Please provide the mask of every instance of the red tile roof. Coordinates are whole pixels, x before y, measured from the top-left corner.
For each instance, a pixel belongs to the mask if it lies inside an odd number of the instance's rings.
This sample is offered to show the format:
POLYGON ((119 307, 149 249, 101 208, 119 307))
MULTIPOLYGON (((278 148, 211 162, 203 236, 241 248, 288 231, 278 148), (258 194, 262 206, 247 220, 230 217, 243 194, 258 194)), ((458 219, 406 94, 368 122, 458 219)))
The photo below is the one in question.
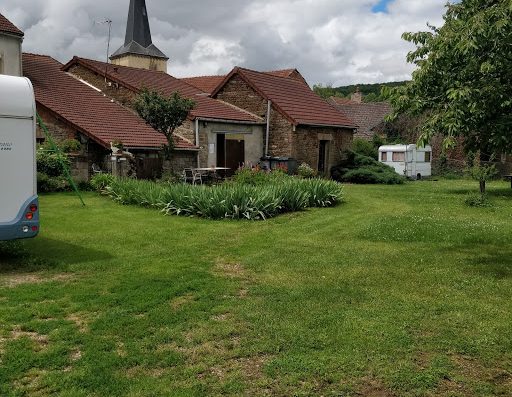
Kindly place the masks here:
POLYGON ((335 106, 338 111, 359 126, 355 137, 363 138, 368 140, 372 139, 375 133, 374 129, 383 123, 386 116, 391 113, 392 109, 390 104, 386 102, 374 102, 362 103, 351 101, 346 102, 334 101, 334 98, 330 98, 329 101, 336 102, 335 106))
POLYGON ((224 120, 248 123, 261 123, 264 121, 259 117, 229 104, 211 98, 199 89, 179 79, 173 77, 166 73, 162 72, 108 64, 103 62, 76 57, 63 67, 65 71, 74 65, 78 64, 102 75, 107 71, 108 78, 135 92, 141 91, 139 89, 146 88, 156 90, 166 95, 170 95, 175 92, 179 92, 182 96, 192 99, 196 102, 196 106, 190 113, 191 118, 224 120))
POLYGON ((291 122, 295 125, 326 126, 356 128, 355 124, 323 99, 316 94, 306 85, 301 81, 291 78, 284 78, 262 72, 236 67, 224 80, 211 95, 214 97, 229 80, 235 75, 239 75, 249 85, 264 98, 272 101, 273 105, 291 122))
POLYGON ((5 17, 1 14, 0 15, 0 32, 3 32, 19 36, 24 36, 24 33, 5 17))
POLYGON ((210 93, 214 91, 217 86, 225 79, 225 75, 219 75, 217 76, 203 76, 183 78, 181 80, 197 88, 206 93, 210 93))
MULTIPOLYGON (((226 75, 215 75, 211 76, 203 76, 182 78, 181 80, 186 82, 207 93, 210 94, 221 84, 226 77, 226 75)), ((285 69, 283 70, 269 71, 264 73, 280 77, 291 78, 304 82, 307 85, 306 81, 297 69, 285 69)))
POLYGON ((354 101, 350 98, 338 97, 331 97, 330 96, 329 101, 334 105, 354 104, 359 103, 359 102, 354 101))
MULTIPOLYGON (((117 103, 112 101, 99 92, 68 74, 62 70, 62 64, 48 56, 29 54, 23 54, 23 67, 24 75, 30 79, 34 87, 37 103, 50 111, 104 147, 110 148, 110 143, 117 140, 122 142, 128 148, 161 148, 166 142, 165 137, 149 126, 139 117, 127 109, 117 103)), ((192 144, 178 137, 175 144, 177 149, 195 149, 192 144)))

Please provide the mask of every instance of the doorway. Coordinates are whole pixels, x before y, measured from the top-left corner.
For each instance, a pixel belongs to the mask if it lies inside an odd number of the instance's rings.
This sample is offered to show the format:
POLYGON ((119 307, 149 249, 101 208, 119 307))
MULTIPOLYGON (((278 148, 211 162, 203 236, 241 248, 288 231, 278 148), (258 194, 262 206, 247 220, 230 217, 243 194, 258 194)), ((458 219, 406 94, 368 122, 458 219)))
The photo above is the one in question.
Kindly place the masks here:
POLYGON ((233 175, 245 162, 245 144, 244 137, 239 134, 217 134, 217 166, 229 168, 226 172, 227 176, 233 175))
POLYGON ((328 170, 329 148, 329 142, 331 141, 324 140, 320 140, 319 143, 319 147, 318 168, 318 172, 321 174, 326 174, 328 170))

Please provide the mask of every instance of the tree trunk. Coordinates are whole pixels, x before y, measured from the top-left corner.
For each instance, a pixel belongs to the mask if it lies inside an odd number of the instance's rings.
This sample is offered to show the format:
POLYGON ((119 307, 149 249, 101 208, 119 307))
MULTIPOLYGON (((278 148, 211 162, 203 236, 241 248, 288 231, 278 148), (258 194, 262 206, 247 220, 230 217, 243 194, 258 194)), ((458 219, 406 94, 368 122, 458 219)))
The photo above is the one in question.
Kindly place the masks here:
POLYGON ((485 180, 481 180, 479 181, 480 185, 480 191, 481 195, 484 195, 486 192, 486 182, 485 180))

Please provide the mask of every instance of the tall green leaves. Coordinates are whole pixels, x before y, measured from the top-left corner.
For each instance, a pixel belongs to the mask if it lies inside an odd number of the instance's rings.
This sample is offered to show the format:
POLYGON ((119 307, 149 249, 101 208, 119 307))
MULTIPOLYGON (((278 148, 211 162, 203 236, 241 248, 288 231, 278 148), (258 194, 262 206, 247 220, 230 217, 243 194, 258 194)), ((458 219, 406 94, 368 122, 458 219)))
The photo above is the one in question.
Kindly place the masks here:
POLYGON ((185 184, 161 184, 153 182, 123 178, 113 178, 95 177, 94 184, 102 193, 107 195, 120 204, 140 206, 161 209, 165 214, 172 215, 197 216, 212 219, 238 219, 261 220, 276 216, 282 213, 304 210, 309 207, 331 207, 342 201, 343 197, 342 186, 336 182, 318 179, 304 179, 289 177, 279 179, 264 185, 253 185, 241 183, 228 183, 217 186, 196 186, 185 184))
POLYGON ((407 60, 418 66, 411 81, 405 86, 390 90, 391 100, 396 114, 407 112, 415 115, 424 114, 425 118, 422 126, 421 143, 426 143, 436 134, 444 134, 446 147, 453 146, 456 137, 463 136, 467 150, 480 151, 484 156, 503 151, 512 153, 512 96, 512 2, 508 0, 465 0, 452 4, 448 3, 444 26, 439 28, 430 27, 430 32, 404 33, 403 38, 418 47, 408 54, 407 60))

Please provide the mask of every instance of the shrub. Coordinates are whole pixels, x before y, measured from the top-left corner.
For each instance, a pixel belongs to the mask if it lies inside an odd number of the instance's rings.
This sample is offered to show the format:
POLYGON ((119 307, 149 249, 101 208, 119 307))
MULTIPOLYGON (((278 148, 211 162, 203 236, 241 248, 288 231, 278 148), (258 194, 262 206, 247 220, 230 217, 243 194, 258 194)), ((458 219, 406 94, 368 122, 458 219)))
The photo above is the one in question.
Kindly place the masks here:
POLYGON ((351 151, 347 153, 347 160, 344 161, 331 169, 332 178, 337 181, 364 184, 401 184, 405 182, 405 177, 397 174, 393 168, 381 163, 374 159, 351 151))
POLYGON ((469 193, 465 199, 465 203, 467 206, 474 207, 490 207, 492 206, 487 194, 469 193))
POLYGON ((36 152, 37 170, 51 177, 57 177, 63 175, 65 171, 65 167, 69 167, 70 163, 68 159, 65 155, 58 153, 54 153, 41 149, 36 152))
POLYGON ((65 153, 71 153, 80 151, 81 147, 81 145, 79 141, 75 139, 67 139, 63 141, 58 143, 58 147, 65 153))
POLYGON ((302 177, 305 178, 314 178, 316 175, 316 171, 310 166, 306 163, 302 163, 298 168, 297 170, 297 174, 302 177))
POLYGON ((235 183, 244 185, 259 186, 271 183, 286 179, 291 177, 286 174, 286 172, 280 169, 273 170, 270 172, 264 171, 258 168, 253 169, 245 168, 237 170, 232 180, 235 183))
POLYGON ((368 157, 372 158, 376 160, 378 159, 378 147, 374 146, 374 144, 364 139, 358 138, 354 138, 352 145, 352 152, 368 157))
POLYGON ((93 189, 101 193, 102 193, 105 188, 115 180, 114 176, 110 174, 95 174, 91 179, 90 183, 93 189))
POLYGON ((67 191, 71 190, 71 186, 66 178, 62 176, 49 176, 46 174, 38 171, 37 176, 37 186, 38 192, 43 193, 58 192, 67 191))
POLYGON ((107 195, 120 204, 157 208, 168 214, 203 217, 213 219, 223 219, 221 218, 260 220, 276 216, 281 213, 304 210, 309 207, 326 207, 333 206, 342 201, 342 186, 336 182, 317 179, 300 179, 271 173, 266 176, 275 182, 256 185, 249 183, 240 183, 232 182, 217 186, 197 186, 185 184, 175 184, 171 185, 125 178, 100 178, 100 174, 93 179, 93 184, 98 190, 107 195))

